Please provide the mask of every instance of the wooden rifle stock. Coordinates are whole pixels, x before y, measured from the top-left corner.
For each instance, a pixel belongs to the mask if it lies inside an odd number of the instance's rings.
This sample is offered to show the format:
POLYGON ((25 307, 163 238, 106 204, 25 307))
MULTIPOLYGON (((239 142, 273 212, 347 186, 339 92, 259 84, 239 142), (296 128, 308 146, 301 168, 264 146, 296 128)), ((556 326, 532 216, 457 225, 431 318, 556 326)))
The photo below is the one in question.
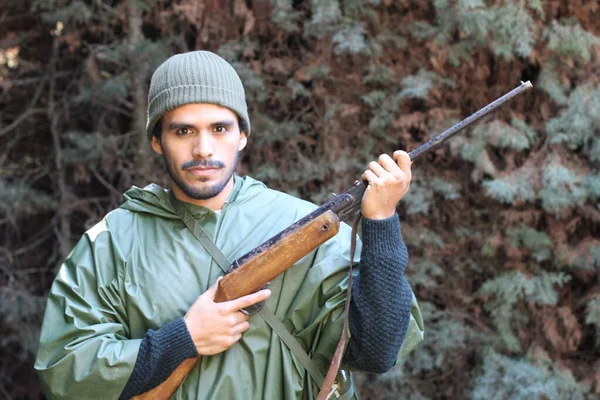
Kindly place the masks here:
MULTIPOLYGON (((229 272, 219 283, 215 301, 220 302, 232 300, 257 291, 308 253, 319 246, 338 232, 340 221, 346 221, 359 211, 366 186, 363 182, 355 181, 353 185, 286 229, 240 258, 233 263, 229 272)), ((532 87, 528 80, 519 86, 409 153, 411 161, 440 146, 447 139, 466 128, 518 95, 532 87)), ((151 390, 133 398, 137 400, 166 400, 172 395, 201 358, 200 357, 185 360, 163 383, 151 390)))
POLYGON ((339 232, 339 218, 333 211, 327 211, 306 224, 301 225, 289 232, 287 229, 275 237, 259 246, 248 255, 248 260, 238 267, 232 269, 224 278, 219 281, 215 301, 220 302, 232 300, 255 292, 289 268, 296 262, 339 232))

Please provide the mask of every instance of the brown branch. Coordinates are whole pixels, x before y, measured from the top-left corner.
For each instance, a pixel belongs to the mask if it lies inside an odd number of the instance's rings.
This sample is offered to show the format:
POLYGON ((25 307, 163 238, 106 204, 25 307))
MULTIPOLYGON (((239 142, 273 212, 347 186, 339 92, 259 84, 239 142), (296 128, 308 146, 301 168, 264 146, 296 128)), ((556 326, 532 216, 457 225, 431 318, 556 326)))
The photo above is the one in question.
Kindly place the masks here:
MULTIPOLYGON (((80 198, 72 201, 65 207, 69 210, 79 210, 90 214, 89 210, 81 207, 86 204, 95 203, 99 203, 103 201, 109 201, 112 199, 107 196, 100 196, 102 197, 84 198, 80 198)), ((118 194, 122 197, 122 192, 118 194)))
POLYGON ((55 37, 52 44, 51 58, 49 63, 50 69, 50 84, 48 98, 48 118, 50 121, 50 130, 53 142, 55 166, 58 174, 58 188, 60 195, 59 206, 56 215, 58 225, 55 230, 59 244, 60 258, 64 259, 68 256, 71 247, 70 240, 70 227, 66 207, 68 198, 63 156, 60 140, 60 136, 58 128, 59 116, 56 109, 55 94, 56 96, 56 64, 58 56, 58 39, 55 37))
POLYGON ((34 107, 37 103, 45 86, 46 81, 47 77, 44 77, 41 83, 37 88, 26 110, 9 125, 0 131, 0 137, 2 137, 14 129, 29 116, 37 114, 42 114, 46 112, 46 110, 35 108, 34 107))
POLYGON ((8 391, 6 389, 4 385, 5 384, 0 383, 0 392, 4 397, 4 398, 8 399, 12 398, 12 397, 8 391))
POLYGON ((40 114, 46 114, 48 110, 37 108, 29 108, 13 121, 12 123, 0 130, 0 137, 2 137, 9 133, 16 128, 29 117, 40 114))
POLYGON ((50 227, 46 227, 37 238, 33 239, 31 243, 29 243, 22 247, 17 249, 12 252, 15 256, 20 256, 20 255, 29 253, 31 248, 32 250, 42 243, 47 240, 47 239, 51 234, 50 227))
MULTIPOLYGON (((5 88, 9 89, 15 87, 25 86, 33 84, 38 84, 41 80, 45 80, 47 77, 47 75, 40 76, 34 77, 12 80, 8 79, 0 83, 0 88, 5 88)), ((55 72, 55 78, 60 78, 70 76, 68 77, 73 77, 76 72, 72 70, 68 71, 55 72)))
POLYGON ((103 178, 99 172, 94 168, 90 166, 90 170, 96 179, 105 187, 112 193, 118 197, 119 198, 121 198, 122 194, 122 193, 117 190, 116 188, 103 178))
POLYGON ((27 33, 21 33, 17 36, 6 39, 0 41, 0 50, 3 50, 7 48, 18 46, 23 46, 24 42, 39 37, 38 32, 32 31, 27 33))
MULTIPOLYGON (((147 73, 144 63, 137 63, 132 59, 130 65, 131 84, 133 101, 133 119, 131 129, 139 133, 139 140, 136 153, 134 158, 137 171, 143 176, 147 175, 148 165, 149 147, 147 142, 145 130, 146 120, 146 106, 147 98, 145 86, 145 80, 147 73)), ((128 21, 129 35, 129 46, 131 55, 134 56, 138 51, 137 47, 144 39, 142 28, 142 14, 136 0, 130 0, 127 2, 129 15, 128 21)))

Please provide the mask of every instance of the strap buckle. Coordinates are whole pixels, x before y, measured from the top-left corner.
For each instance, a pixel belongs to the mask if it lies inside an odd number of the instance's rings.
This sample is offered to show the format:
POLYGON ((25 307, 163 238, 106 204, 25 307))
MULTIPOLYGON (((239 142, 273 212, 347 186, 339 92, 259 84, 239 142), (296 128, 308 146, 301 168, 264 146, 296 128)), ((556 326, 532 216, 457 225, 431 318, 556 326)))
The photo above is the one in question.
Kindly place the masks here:
POLYGON ((331 389, 328 394, 325 400, 338 399, 342 396, 341 395, 339 392, 339 387, 337 383, 334 383, 331 387, 331 389), (331 397, 334 396, 336 397, 331 397))

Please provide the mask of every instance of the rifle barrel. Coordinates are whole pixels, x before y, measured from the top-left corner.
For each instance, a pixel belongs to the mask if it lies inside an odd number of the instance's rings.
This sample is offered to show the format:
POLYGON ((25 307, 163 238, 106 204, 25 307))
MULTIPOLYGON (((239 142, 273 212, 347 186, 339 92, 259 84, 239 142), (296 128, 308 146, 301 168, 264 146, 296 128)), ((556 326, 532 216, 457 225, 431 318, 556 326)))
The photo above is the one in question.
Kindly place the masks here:
POLYGON ((526 82, 521 82, 521 85, 471 115, 434 138, 425 143, 409 153, 410 157, 413 161, 425 153, 436 148, 446 140, 454 135, 498 108, 502 105, 518 95, 532 87, 533 87, 529 80, 526 82))

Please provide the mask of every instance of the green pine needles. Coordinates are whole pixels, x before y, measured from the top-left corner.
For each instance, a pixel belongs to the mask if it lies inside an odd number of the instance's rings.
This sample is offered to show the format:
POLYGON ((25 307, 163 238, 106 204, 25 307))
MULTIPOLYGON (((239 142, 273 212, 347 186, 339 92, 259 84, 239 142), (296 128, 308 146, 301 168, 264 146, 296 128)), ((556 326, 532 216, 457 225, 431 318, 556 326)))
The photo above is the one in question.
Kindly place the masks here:
POLYGON ((0 283, 0 359, 4 360, 0 389, 5 397, 40 397, 39 388, 18 386, 36 379, 31 369, 43 299, 60 261, 83 231, 120 203, 122 193, 133 185, 168 184, 159 158, 148 148, 144 130, 147 90, 151 72, 171 54, 198 49, 215 51, 233 64, 244 83, 253 131, 238 170, 263 181, 269 186, 321 204, 360 177, 369 161, 399 148, 410 151, 527 79, 535 87, 413 164, 411 190, 397 207, 411 260, 405 272, 425 315, 425 340, 401 365, 378 377, 356 373, 361 399, 591 399, 600 395, 600 381, 597 374, 600 351, 600 72, 597 1, 567 2, 556 0, 433 0, 429 1, 353 0, 268 1, 122 0, 35 0, 31 2, 7 2, 1 18, 6 35, 1 37, 0 62, 0 283))
POLYGON ((577 382, 572 375, 566 374, 547 361, 537 361, 533 359, 515 359, 504 356, 491 349, 485 353, 481 375, 476 380, 476 384, 471 397, 477 400, 483 400, 491 398, 523 400, 530 399, 542 399, 559 400, 563 399, 584 400, 593 398, 588 386, 577 382))

